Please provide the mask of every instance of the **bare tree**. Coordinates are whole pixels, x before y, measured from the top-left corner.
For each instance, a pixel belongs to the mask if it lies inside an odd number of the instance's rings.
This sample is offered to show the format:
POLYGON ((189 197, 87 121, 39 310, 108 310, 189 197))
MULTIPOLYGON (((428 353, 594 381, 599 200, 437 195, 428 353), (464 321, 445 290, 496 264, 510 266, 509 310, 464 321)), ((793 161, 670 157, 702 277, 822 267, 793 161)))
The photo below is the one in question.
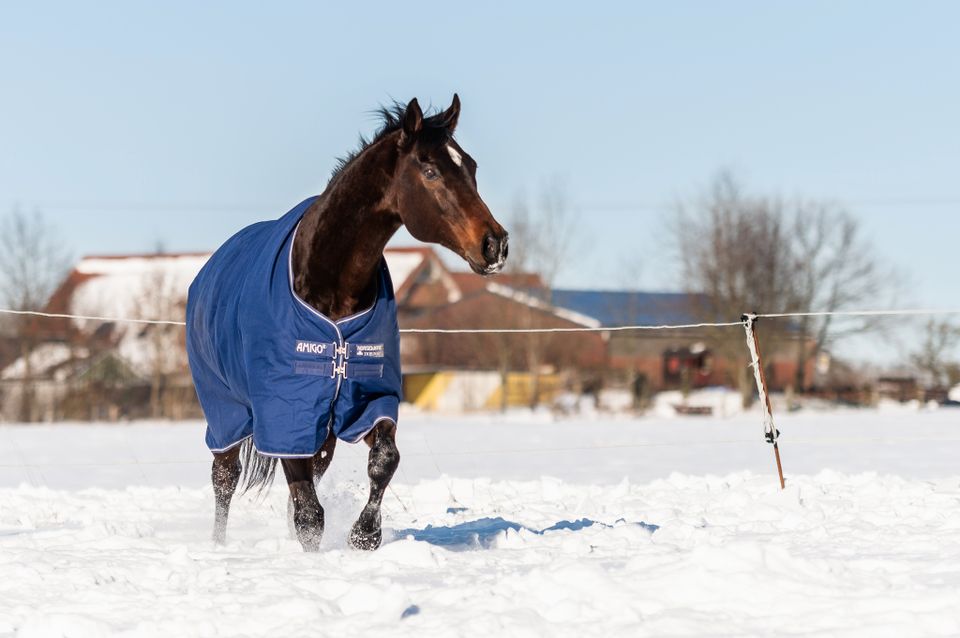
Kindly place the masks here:
MULTIPOLYGON (((853 309, 876 303, 877 298, 895 290, 896 278, 892 272, 885 272, 874 258, 872 248, 864 237, 857 219, 835 205, 816 201, 799 201, 793 205, 790 249, 793 255, 794 299, 791 305, 800 312, 820 311, 833 312, 853 309)), ((797 364, 795 386, 801 392, 809 385, 806 375, 807 364, 833 343, 844 337, 877 329, 879 325, 876 317, 848 317, 839 319, 831 315, 816 317, 799 317, 793 325, 797 331, 797 364)))
MULTIPOLYGON (((878 266, 855 218, 834 205, 815 201, 785 202, 779 198, 746 195, 731 176, 723 172, 705 196, 692 204, 679 204, 670 230, 681 268, 681 275, 688 292, 701 294, 697 312, 707 320, 730 320, 745 312, 832 312, 848 309, 871 300, 889 288, 892 278, 878 266)), ((794 381, 797 390, 807 387, 805 371, 810 360, 841 336, 874 328, 876 323, 865 321, 838 321, 829 316, 766 323, 764 332, 777 348, 788 342, 796 348, 797 369, 794 381)), ((742 344, 725 334, 714 334, 711 342, 738 370, 737 381, 746 398, 751 389, 742 344)))
POLYGON ((935 387, 944 387, 953 383, 956 373, 957 363, 956 359, 957 349, 960 344, 960 328, 948 321, 938 321, 933 319, 927 322, 924 332, 924 338, 918 350, 910 355, 910 361, 917 370, 927 376, 928 382, 935 387))
MULTIPOLYGON (((49 225, 39 211, 30 216, 17 209, 0 220, 0 298, 6 308, 19 311, 38 311, 44 308, 69 267, 69 258, 67 250, 53 227, 49 225)), ((20 396, 19 419, 25 422, 33 421, 36 417, 33 383, 32 355, 40 336, 41 325, 36 317, 14 317, 9 324, 9 329, 18 339, 24 367, 20 396)))
POLYGON ((559 177, 554 176, 542 184, 534 207, 530 206, 526 197, 519 193, 515 199, 509 223, 510 237, 510 259, 507 263, 507 272, 536 272, 549 289, 555 284, 559 277, 570 265, 571 254, 577 243, 579 215, 570 203, 566 187, 559 177))
MULTIPOLYGON (((728 321, 750 311, 779 312, 792 310, 790 303, 793 296, 792 255, 789 249, 789 225, 781 202, 773 199, 745 195, 730 174, 720 174, 706 194, 692 203, 680 203, 669 227, 684 286, 695 302, 691 310, 706 321, 728 321)), ((732 339, 728 331, 708 331, 706 335, 711 348, 734 366, 736 383, 747 402, 752 391, 745 350, 741 339, 732 339)), ((770 323, 771 330, 782 330, 782 324, 770 323)))

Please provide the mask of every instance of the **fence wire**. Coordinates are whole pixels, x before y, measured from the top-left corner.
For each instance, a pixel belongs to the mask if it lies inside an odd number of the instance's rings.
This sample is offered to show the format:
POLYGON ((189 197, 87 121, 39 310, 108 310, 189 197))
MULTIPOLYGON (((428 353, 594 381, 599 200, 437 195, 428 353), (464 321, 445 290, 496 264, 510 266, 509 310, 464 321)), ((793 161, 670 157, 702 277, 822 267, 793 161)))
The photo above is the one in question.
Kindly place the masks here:
MULTIPOLYGON (((593 333, 639 331, 676 330, 707 328, 722 328, 744 325, 742 320, 722 322, 707 322, 676 324, 625 325, 600 327, 585 326, 558 328, 401 328, 399 333, 406 334, 523 334, 546 333, 593 333)), ((960 315, 960 309, 888 309, 883 310, 826 311, 816 312, 774 313, 751 313, 752 317, 772 319, 835 316, 913 316, 960 315)), ((0 309, 0 314, 106 322, 136 324, 186 326, 185 321, 115 317, 4 309, 0 309)))

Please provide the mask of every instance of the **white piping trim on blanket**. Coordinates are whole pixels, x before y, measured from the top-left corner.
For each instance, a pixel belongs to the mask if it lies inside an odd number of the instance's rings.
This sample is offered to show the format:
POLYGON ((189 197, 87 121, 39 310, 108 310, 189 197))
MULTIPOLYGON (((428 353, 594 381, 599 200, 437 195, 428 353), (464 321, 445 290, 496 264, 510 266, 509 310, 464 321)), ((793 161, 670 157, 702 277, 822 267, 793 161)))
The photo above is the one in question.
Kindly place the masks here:
MULTIPOLYGON (((276 458, 311 458, 321 451, 322 445, 312 454, 287 454, 264 452, 258 449, 254 442, 254 450, 261 455, 276 458)), ((225 447, 217 449, 210 449, 210 452, 216 454, 224 453, 236 447, 254 436, 250 434, 231 444, 225 447)), ((330 425, 328 428, 328 432, 327 436, 329 436, 330 425)))
MULTIPOLYGON (((258 449, 254 443, 254 448, 257 453, 263 456, 282 459, 287 458, 311 458, 317 455, 322 449, 322 443, 313 454, 290 454, 265 452, 258 449)), ((355 439, 344 442, 351 444, 355 444, 361 441, 382 421, 390 421, 396 424, 396 421, 392 417, 386 416, 381 416, 376 419, 371 426, 355 439)), ((226 452, 254 436, 251 434, 223 448, 215 449, 210 449, 211 453, 217 454, 226 452)), ((328 424, 327 433, 328 438, 332 428, 328 424)))
POLYGON ((258 449, 256 450, 258 454, 268 457, 282 459, 311 458, 315 456, 319 452, 321 448, 318 448, 317 451, 311 454, 289 454, 265 452, 258 449))
POLYGON ((233 443, 230 444, 225 447, 217 449, 210 449, 211 452, 215 454, 224 453, 243 443, 245 441, 254 435, 250 434, 233 443))
POLYGON ((379 422, 384 421, 390 421, 396 424, 396 421, 392 418, 388 416, 381 416, 376 419, 371 426, 360 435, 351 441, 345 441, 350 444, 355 444, 360 442, 364 438, 376 427, 379 422))

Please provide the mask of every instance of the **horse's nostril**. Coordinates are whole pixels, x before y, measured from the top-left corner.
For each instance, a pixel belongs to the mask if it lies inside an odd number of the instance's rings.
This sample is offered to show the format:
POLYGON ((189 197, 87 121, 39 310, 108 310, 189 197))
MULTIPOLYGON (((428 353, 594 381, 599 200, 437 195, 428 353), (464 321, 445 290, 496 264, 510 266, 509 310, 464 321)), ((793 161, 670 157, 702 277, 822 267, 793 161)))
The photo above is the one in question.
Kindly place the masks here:
POLYGON ((506 260, 508 256, 509 251, 508 238, 504 237, 502 241, 501 247, 501 251, 502 259, 506 260))
POLYGON ((493 263, 499 258, 500 246, 498 241, 490 233, 484 236, 483 249, 483 255, 488 263, 493 263))

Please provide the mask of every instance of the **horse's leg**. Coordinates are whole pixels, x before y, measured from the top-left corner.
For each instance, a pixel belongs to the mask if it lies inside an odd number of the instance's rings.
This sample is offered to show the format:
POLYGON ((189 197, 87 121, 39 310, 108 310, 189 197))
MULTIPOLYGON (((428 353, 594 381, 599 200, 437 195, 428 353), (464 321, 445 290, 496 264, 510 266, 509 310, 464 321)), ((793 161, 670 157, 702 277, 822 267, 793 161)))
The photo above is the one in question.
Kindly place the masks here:
POLYGON ((356 522, 351 529, 350 542, 356 549, 373 550, 378 548, 382 540, 381 519, 381 504, 384 493, 399 464, 400 456, 395 442, 396 424, 391 421, 380 421, 364 439, 370 447, 368 463, 368 473, 370 480, 370 492, 368 501, 356 522))
POLYGON ((240 446, 238 445, 223 453, 214 454, 211 475, 214 490, 216 507, 213 537, 213 541, 218 544, 224 544, 226 536, 226 528, 231 500, 237 486, 241 473, 242 467, 239 459, 240 453, 240 446))
MULTIPOLYGON (((329 467, 332 461, 337 439, 331 429, 331 431, 318 453, 312 458, 313 468, 313 480, 315 485, 318 483, 329 467)), ((296 527, 294 520, 294 512, 295 510, 292 492, 288 500, 287 514, 288 518, 288 524, 291 536, 295 538, 297 536, 296 527)))
POLYGON ((318 483, 329 467, 332 460, 336 445, 337 439, 331 428, 330 433, 319 451, 313 458, 314 479, 318 483))
POLYGON ((293 507, 293 519, 297 537, 305 551, 318 551, 324 525, 324 514, 317 497, 313 479, 313 458, 295 458, 293 459, 282 459, 282 465, 287 480, 293 507))

